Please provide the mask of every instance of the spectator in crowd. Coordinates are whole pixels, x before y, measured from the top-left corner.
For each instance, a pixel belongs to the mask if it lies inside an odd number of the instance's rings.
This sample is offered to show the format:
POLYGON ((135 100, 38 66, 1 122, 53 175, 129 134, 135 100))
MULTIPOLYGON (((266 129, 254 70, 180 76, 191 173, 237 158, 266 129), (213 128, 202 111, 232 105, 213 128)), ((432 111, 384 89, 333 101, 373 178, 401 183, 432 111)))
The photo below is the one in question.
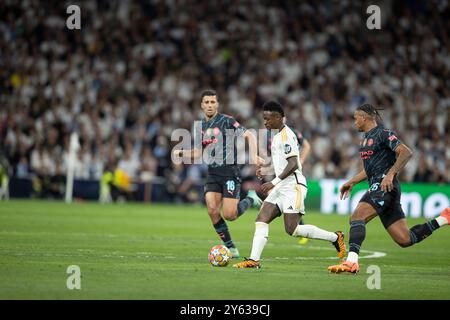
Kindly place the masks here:
POLYGON ((179 174, 181 189, 170 191, 189 201, 186 191, 199 180, 197 172, 189 166, 173 169, 170 159, 171 135, 175 128, 191 129, 193 120, 200 117, 193 93, 213 86, 222 98, 222 112, 237 114, 236 119, 248 128, 263 128, 262 119, 257 117, 265 100, 278 99, 285 105, 289 123, 296 124, 314 147, 304 167, 308 179, 352 177, 356 135, 352 133, 352 113, 363 101, 382 107, 386 126, 396 128, 405 135, 400 138, 416 150, 415 157, 403 173, 407 181, 450 183, 450 45, 448 34, 450 27, 450 4, 445 1, 382 1, 382 30, 372 31, 365 28, 367 1, 247 1, 233 4, 205 1, 88 1, 80 4, 83 19, 81 33, 65 29, 65 2, 0 1, 0 151, 7 158, 16 177, 34 177, 36 194, 44 195, 52 178, 65 171, 70 131, 77 129, 82 147, 77 157, 76 179, 99 179, 111 158, 136 182, 154 176, 170 181, 179 174))
POLYGON ((8 200, 9 198, 9 179, 8 166, 6 161, 4 158, 0 157, 0 200, 4 199, 8 200))

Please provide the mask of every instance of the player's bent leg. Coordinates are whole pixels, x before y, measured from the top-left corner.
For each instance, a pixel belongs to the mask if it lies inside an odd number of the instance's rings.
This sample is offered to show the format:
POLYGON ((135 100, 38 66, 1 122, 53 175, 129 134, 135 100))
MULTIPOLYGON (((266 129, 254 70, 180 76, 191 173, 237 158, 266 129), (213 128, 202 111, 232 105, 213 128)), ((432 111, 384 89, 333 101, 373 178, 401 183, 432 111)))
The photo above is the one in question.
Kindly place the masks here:
POLYGON ((333 265, 328 267, 328 271, 335 273, 348 272, 353 273, 357 273, 359 270, 358 257, 361 246, 365 238, 366 234, 366 223, 373 219, 377 214, 376 210, 371 204, 364 202, 360 202, 350 218, 349 247, 349 252, 346 260, 342 262, 338 265, 333 265))
POLYGON ((358 257, 360 249, 362 244, 365 239, 366 233, 366 224, 370 221, 377 216, 377 212, 375 208, 369 203, 365 202, 360 202, 350 218, 349 245, 349 255, 347 259, 353 262, 358 262, 358 257))
POLYGON ((241 200, 240 201, 241 189, 241 183, 240 178, 236 177, 229 177, 222 180, 221 188, 224 201, 223 213, 225 219, 231 221, 235 220, 243 214, 250 208, 254 205, 254 199, 248 196, 241 200))
POLYGON ((239 201, 239 199, 229 198, 223 198, 223 217, 228 221, 233 221, 237 219, 238 217, 238 208, 237 208, 239 201))
POLYGON ((255 226, 255 230, 250 258, 246 259, 242 262, 233 265, 233 267, 238 268, 260 268, 260 258, 263 250, 268 240, 269 228, 269 223, 278 216, 280 215, 280 211, 276 205, 270 203, 264 202, 264 203, 256 219, 255 226))
MULTIPOLYGON (((228 197, 223 197, 223 215, 226 220, 231 221, 235 220, 245 212, 249 208, 253 205, 253 199, 249 197, 244 198, 243 200, 239 201, 239 199, 228 197)), ((233 258, 237 258, 240 256, 237 248, 230 248, 231 253, 233 258)), ((239 193, 236 188, 236 193, 232 196, 238 197, 239 193)))
POLYGON ((213 224, 214 229, 225 245, 227 247, 230 249, 232 259, 233 258, 239 258, 239 253, 235 245, 232 241, 228 226, 225 221, 220 215, 220 211, 222 204, 222 194, 215 192, 207 192, 205 195, 205 199, 208 211, 208 213, 213 224))
POLYGON ((346 251, 344 236, 343 232, 341 231, 332 232, 325 230, 313 225, 309 225, 299 224, 299 220, 293 217, 299 215, 289 214, 284 213, 285 223, 285 229, 287 233, 295 237, 299 237, 312 239, 316 239, 328 241, 333 244, 337 251, 338 258, 342 260, 345 257, 346 251))
POLYGON ((294 214, 284 213, 284 221, 285 229, 286 233, 287 233, 292 236, 296 236, 294 233, 297 228, 299 225, 301 219, 299 214, 294 214))
POLYGON ((404 247, 408 247, 412 245, 411 237, 409 227, 408 229, 407 223, 405 218, 403 218, 393 223, 386 229, 389 234, 392 238, 399 246, 404 247))
POLYGON ((375 209, 370 203, 364 202, 359 202, 359 203, 350 217, 350 222, 352 221, 363 220, 366 224, 371 221, 371 220, 377 216, 377 213, 375 209))
POLYGON ((235 220, 243 214, 248 209, 253 206, 255 200, 251 197, 247 197, 241 200, 234 198, 223 197, 223 214, 225 219, 229 221, 231 221, 235 220))
POLYGON ((450 208, 445 208, 438 217, 427 222, 423 224, 416 225, 409 229, 406 222, 406 219, 401 219, 391 224, 387 229, 388 232, 397 244, 398 244, 402 247, 408 247, 420 242, 427 238, 435 231, 441 227, 449 224, 450 218, 450 208))
POLYGON ((205 200, 207 208, 207 211, 212 223, 214 224, 218 223, 221 219, 220 211, 222 204, 222 195, 221 193, 213 192, 207 192, 205 195, 205 200))
POLYGON ((276 218, 281 215, 281 213, 278 207, 274 204, 268 202, 264 202, 262 207, 261 207, 260 211, 257 216, 255 221, 258 222, 262 222, 268 224, 276 218))

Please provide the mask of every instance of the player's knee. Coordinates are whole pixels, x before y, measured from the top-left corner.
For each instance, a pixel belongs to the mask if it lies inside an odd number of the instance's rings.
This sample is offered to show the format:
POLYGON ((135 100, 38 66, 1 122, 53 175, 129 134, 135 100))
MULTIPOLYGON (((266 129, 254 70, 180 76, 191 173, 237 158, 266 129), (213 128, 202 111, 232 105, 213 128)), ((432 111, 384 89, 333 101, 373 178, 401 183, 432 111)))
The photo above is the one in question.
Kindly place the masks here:
POLYGON ((396 242, 400 247, 405 248, 411 246, 411 240, 409 236, 403 236, 394 240, 396 241, 396 242))
POLYGON ((223 213, 223 215, 224 219, 228 221, 232 221, 237 219, 237 210, 225 210, 223 213))
POLYGON ((397 243, 400 247, 405 248, 411 246, 411 244, 410 240, 406 241, 402 241, 402 242, 397 241, 397 243))
POLYGON ((216 217, 216 216, 220 215, 219 209, 211 207, 208 207, 208 215, 212 217, 216 217))
POLYGON ((224 219, 228 221, 233 221, 237 219, 237 216, 235 215, 225 215, 224 213, 224 219))
POLYGON ((365 218, 362 214, 358 212, 355 212, 350 216, 349 221, 349 225, 352 221, 356 221, 365 220, 365 218))

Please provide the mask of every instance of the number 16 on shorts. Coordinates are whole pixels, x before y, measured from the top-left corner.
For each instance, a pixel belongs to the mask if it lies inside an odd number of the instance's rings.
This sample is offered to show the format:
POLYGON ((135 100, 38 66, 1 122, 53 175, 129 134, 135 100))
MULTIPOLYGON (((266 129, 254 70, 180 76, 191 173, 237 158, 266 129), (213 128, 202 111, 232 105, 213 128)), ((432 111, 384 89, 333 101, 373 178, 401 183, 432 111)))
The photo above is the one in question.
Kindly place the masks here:
POLYGON ((235 181, 232 180, 228 180, 226 183, 227 192, 231 195, 233 195, 236 187, 235 185, 235 181))

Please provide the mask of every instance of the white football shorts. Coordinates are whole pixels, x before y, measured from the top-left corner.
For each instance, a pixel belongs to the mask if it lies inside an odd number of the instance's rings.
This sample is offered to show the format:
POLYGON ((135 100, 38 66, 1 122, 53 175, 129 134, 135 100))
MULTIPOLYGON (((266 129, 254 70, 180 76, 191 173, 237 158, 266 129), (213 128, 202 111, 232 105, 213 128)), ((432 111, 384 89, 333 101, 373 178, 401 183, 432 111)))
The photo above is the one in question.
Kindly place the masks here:
POLYGON ((276 185, 271 191, 265 201, 273 204, 278 206, 278 207, 282 213, 296 213, 305 214, 304 200, 305 200, 307 193, 307 189, 305 186, 295 183, 284 183, 284 181, 276 185))

